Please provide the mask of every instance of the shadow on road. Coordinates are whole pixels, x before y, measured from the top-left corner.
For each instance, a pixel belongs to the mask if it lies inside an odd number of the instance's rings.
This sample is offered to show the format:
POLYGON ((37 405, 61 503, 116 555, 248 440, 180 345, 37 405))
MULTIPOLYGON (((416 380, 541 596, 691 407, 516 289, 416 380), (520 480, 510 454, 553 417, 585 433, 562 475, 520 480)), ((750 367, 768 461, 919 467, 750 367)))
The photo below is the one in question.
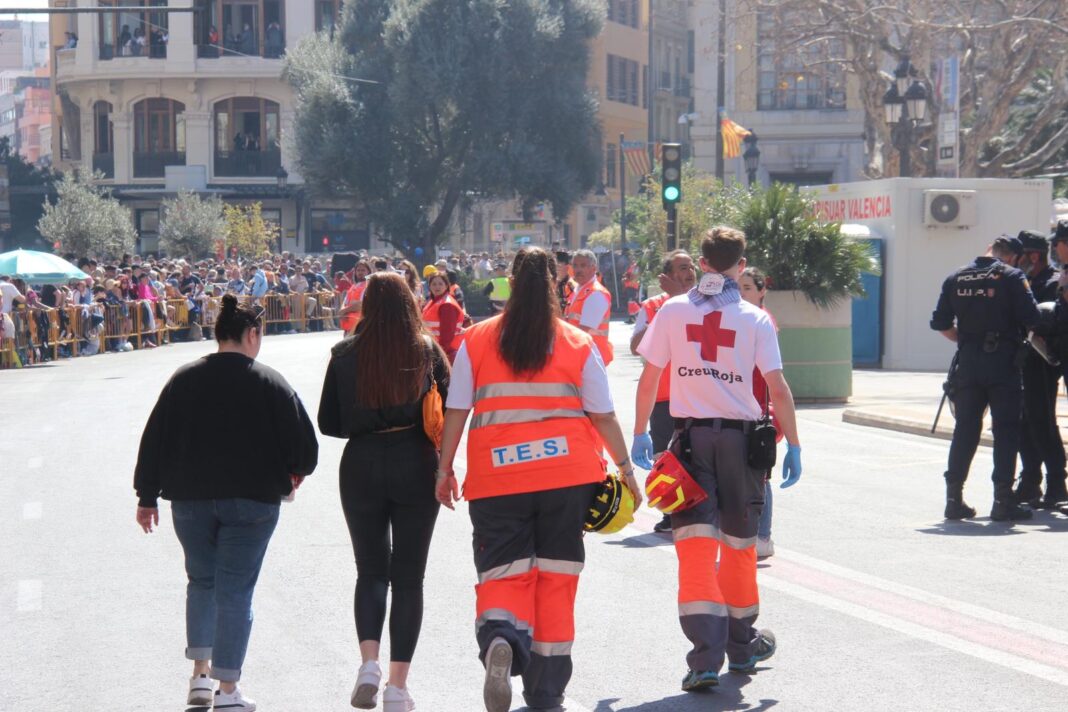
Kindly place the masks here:
POLYGON ((644 703, 636 706, 615 707, 618 699, 601 700, 592 712, 765 712, 779 705, 779 700, 767 699, 752 702, 745 699, 741 689, 750 681, 747 676, 723 675, 720 686, 713 691, 680 694, 657 701, 644 703))
POLYGON ((604 543, 610 546, 621 546, 628 549, 639 548, 647 548, 663 546, 673 546, 673 541, 670 534, 664 534, 648 533, 639 535, 632 536, 619 540, 608 541, 604 543))
POLYGON ((986 517, 979 517, 972 520, 952 521, 948 520, 936 523, 927 528, 922 528, 915 530, 920 533, 949 536, 1006 536, 1024 534, 1010 523, 1002 522, 995 522, 986 517))

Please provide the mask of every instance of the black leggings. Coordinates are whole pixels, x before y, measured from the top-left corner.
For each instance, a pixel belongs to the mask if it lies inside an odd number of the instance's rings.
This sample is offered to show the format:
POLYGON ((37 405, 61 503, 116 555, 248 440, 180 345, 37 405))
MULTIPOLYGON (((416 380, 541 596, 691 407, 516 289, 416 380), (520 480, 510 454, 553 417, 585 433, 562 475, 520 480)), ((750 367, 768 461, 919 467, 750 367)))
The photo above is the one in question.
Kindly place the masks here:
POLYGON ((438 464, 437 454, 420 427, 408 430, 366 435, 351 439, 345 449, 340 468, 340 495, 356 558, 357 574, 354 605, 357 634, 360 641, 380 641, 385 618, 388 590, 392 587, 392 606, 390 612, 390 661, 410 663, 418 640, 423 615, 423 580, 433 531, 440 504, 436 501, 434 474, 438 464))

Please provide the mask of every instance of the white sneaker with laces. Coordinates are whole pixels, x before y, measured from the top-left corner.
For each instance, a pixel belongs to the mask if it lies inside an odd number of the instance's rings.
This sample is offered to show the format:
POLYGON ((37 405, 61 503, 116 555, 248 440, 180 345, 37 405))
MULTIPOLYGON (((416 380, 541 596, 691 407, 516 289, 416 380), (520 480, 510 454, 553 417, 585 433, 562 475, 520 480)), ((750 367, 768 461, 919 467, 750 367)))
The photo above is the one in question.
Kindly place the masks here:
POLYGON ((410 695, 407 688, 400 688, 387 684, 384 691, 383 698, 383 712, 410 712, 416 709, 414 701, 410 695))
POLYGON ((221 689, 215 692, 213 711, 238 712, 255 712, 256 708, 256 703, 252 700, 244 697, 239 688, 235 687, 234 691, 228 694, 223 692, 221 689))
POLYGON ((351 695, 351 704, 354 708, 363 709, 374 709, 377 704, 377 697, 382 675, 381 669, 377 661, 368 661, 359 668, 357 679, 351 695))
POLYGON ((506 712, 510 710, 512 698, 511 675, 513 652, 510 645, 505 639, 498 637, 490 643, 485 658, 484 700, 487 712, 506 712))
POLYGON ((756 550, 758 559, 762 559, 770 557, 774 555, 774 544, 771 538, 767 538, 757 537, 756 550))
POLYGON ((187 704, 190 706, 198 706, 211 707, 214 696, 214 681, 206 675, 201 674, 190 678, 189 689, 187 704))

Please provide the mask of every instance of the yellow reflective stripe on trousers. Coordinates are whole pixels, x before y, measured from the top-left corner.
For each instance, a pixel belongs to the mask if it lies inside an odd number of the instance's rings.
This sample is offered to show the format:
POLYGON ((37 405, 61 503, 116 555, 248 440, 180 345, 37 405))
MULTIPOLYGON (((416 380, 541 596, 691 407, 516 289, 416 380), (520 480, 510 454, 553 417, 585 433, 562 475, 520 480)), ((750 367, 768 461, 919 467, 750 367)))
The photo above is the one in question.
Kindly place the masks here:
POLYGON ((535 409, 500 409, 478 414, 473 418, 470 426, 472 430, 491 425, 532 423, 561 418, 586 418, 585 412, 578 409, 553 409, 549 410, 535 409))
POLYGON ((693 601, 678 604, 679 616, 700 615, 711 615, 724 617, 728 617, 728 608, 725 604, 706 601, 693 601))
POLYGON ((476 389, 475 400, 480 400, 486 398, 509 397, 580 397, 580 390, 577 385, 570 383, 531 383, 512 382, 489 384, 476 389))
POLYGON ((559 642, 546 642, 534 640, 531 646, 531 652, 545 657, 554 656, 570 656, 573 645, 573 641, 559 642))
POLYGON ((582 571, 585 565, 581 562, 561 560, 547 559, 538 557, 534 559, 534 565, 542 572, 578 576, 582 571))
POLYGON ((605 337, 609 336, 609 331, 606 329, 592 329, 586 332, 592 336, 598 336, 605 337))
POLYGON ((479 583, 483 584, 489 581, 496 580, 528 573, 532 570, 535 564, 535 558, 532 556, 526 559, 514 561, 500 566, 495 567, 479 573, 479 583))

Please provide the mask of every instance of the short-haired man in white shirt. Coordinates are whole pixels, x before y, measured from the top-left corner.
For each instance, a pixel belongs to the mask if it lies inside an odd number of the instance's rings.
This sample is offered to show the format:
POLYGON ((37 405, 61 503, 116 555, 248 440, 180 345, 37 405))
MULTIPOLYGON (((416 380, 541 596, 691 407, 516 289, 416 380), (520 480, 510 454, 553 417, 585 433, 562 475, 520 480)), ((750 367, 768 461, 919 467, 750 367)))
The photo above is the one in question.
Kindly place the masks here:
POLYGON ((746 266, 744 233, 719 226, 708 231, 701 244, 701 280, 690 292, 666 301, 637 348, 646 363, 637 390, 635 438, 631 456, 635 464, 650 470, 653 446, 647 428, 662 368, 671 364, 670 413, 676 420, 676 435, 670 448, 709 498, 689 509, 672 514, 672 529, 679 562, 679 623, 694 647, 687 657, 689 671, 681 684, 684 691, 718 686, 718 674, 726 655, 730 671, 752 675, 758 662, 770 658, 776 649, 772 632, 753 628, 758 612, 756 540, 766 473, 748 465, 748 436, 763 412, 754 396, 750 380, 756 366, 763 374, 789 447, 783 466, 784 488, 795 483, 802 472, 793 396, 784 378, 775 327, 767 313, 741 299, 737 279, 746 266))

